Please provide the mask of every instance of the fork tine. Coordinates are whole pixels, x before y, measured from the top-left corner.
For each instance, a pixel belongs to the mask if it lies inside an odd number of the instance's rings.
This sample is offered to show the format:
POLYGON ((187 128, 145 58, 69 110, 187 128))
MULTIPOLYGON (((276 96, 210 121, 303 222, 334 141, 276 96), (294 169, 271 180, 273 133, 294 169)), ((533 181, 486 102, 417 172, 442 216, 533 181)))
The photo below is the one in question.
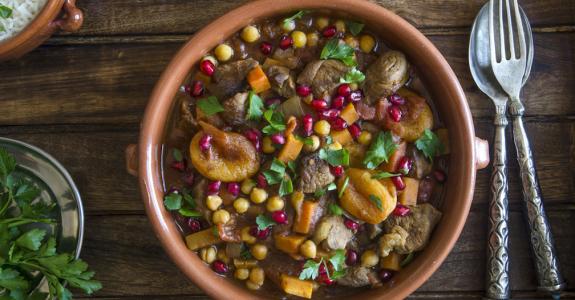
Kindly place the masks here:
POLYGON ((506 51, 506 42, 505 38, 504 29, 503 14, 503 1, 505 0, 499 0, 499 31, 500 49, 501 61, 506 60, 507 56, 506 51))
POLYGON ((526 50, 526 44, 523 25, 523 19, 521 14, 519 10, 519 6, 517 2, 517 0, 513 0, 514 2, 514 11, 517 30, 517 32, 519 43, 519 51, 520 59, 526 58, 527 55, 526 50))
POLYGON ((494 19, 494 12, 493 14, 494 6, 494 1, 496 0, 490 0, 489 5, 489 23, 488 21, 489 26, 490 52, 491 64, 494 65, 497 63, 496 58, 496 49, 495 40, 494 19))
POLYGON ((510 0, 505 0, 506 7, 508 36, 509 47, 510 57, 511 59, 515 59, 515 47, 513 29, 511 14, 510 0))

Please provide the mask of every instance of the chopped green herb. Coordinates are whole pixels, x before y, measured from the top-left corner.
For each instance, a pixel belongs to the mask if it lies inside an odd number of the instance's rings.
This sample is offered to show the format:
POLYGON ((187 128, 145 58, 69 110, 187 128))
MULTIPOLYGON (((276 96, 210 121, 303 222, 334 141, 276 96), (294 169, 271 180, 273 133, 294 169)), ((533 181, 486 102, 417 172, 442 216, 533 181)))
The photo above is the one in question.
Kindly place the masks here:
POLYGON ((0 4, 0 18, 2 18, 6 19, 12 16, 12 14, 13 10, 11 8, 4 5, 0 4))
POLYGON ((270 169, 262 172, 268 184, 272 185, 280 183, 283 179, 285 175, 285 173, 286 165, 281 161, 276 158, 275 157, 270 167, 270 169))
POLYGON ((349 153, 347 149, 332 150, 328 148, 322 148, 319 152, 319 158, 325 160, 329 164, 333 166, 337 166, 341 165, 345 166, 349 165, 349 153))
POLYGON ((357 64, 355 57, 355 50, 347 44, 339 42, 339 39, 332 39, 327 42, 322 50, 320 57, 322 60, 329 59, 337 59, 341 61, 348 66, 356 66, 357 64))
POLYGON ((343 215, 343 210, 340 206, 335 203, 330 203, 329 206, 328 206, 331 213, 331 214, 339 216, 343 215))
POLYGON ((210 116, 219 112, 225 111, 224 110, 224 109, 219 102, 217 97, 213 96, 208 96, 210 97, 200 99, 196 102, 198 106, 206 116, 210 116))
POLYGON ((383 179, 387 178, 400 176, 402 174, 397 173, 381 172, 373 175, 372 176, 373 179, 383 179))
POLYGON ((283 20, 284 25, 285 24, 294 21, 303 17, 307 12, 308 11, 302 10, 299 11, 290 17, 283 20))
POLYGON ((297 165, 295 161, 289 161, 287 164, 287 165, 290 170, 294 175, 294 176, 297 175, 297 165))
POLYGON ((365 24, 357 22, 349 21, 347 21, 346 24, 350 31, 352 35, 357 36, 363 29, 365 25, 365 24))
POLYGON ((325 270, 328 271, 327 275, 330 279, 334 280, 340 278, 345 275, 346 271, 345 256, 345 250, 339 248, 327 261, 322 257, 319 262, 317 262, 311 259, 307 260, 302 271, 299 276, 299 280, 305 280, 309 279, 314 280, 319 276, 319 269, 322 264, 324 264, 325 270), (333 273, 331 275, 329 272, 328 262, 330 263, 333 269, 333 273))
POLYGON ((185 217, 200 217, 204 215, 201 212, 181 207, 178 211, 179 214, 185 217))
POLYGON ((253 257, 250 251, 249 247, 247 247, 243 242, 242 245, 242 250, 240 254, 240 257, 245 260, 252 259, 253 257))
POLYGON ((256 223, 258 227, 259 230, 264 230, 269 227, 275 225, 276 225, 275 221, 266 215, 261 214, 256 217, 256 223))
POLYGON ((350 181, 349 177, 346 176, 342 185, 341 189, 339 190, 338 197, 340 198, 342 197, 344 192, 348 186, 349 184, 349 179, 350 181))
POLYGON ((322 263, 324 263, 323 258, 321 258, 319 262, 315 262, 315 261, 310 259, 305 262, 304 267, 299 276, 300 281, 301 280, 305 280, 309 279, 314 280, 318 277, 319 273, 319 268, 322 263))
POLYGON ((393 141, 393 134, 389 131, 387 132, 379 132, 367 151, 363 162, 367 169, 374 169, 382 163, 388 161, 390 157, 396 149, 398 145, 393 141))
POLYGON ((183 156, 181 151, 178 149, 174 148, 172 152, 172 155, 174 159, 175 160, 179 162, 181 162, 183 160, 183 156))
POLYGON ((4 26, 0 24, 0 32, 4 32, 5 30, 4 26))
POLYGON ((169 194, 164 197, 164 204, 167 209, 172 211, 174 210, 178 210, 183 207, 182 206, 182 195, 174 192, 169 194))
MULTIPOLYGON (((346 258, 345 251, 346 250, 341 249, 337 249, 339 250, 336 250, 334 255, 330 257, 329 262, 332 264, 334 271, 340 271, 344 269, 346 264, 345 263, 346 258)), ((330 279, 334 279, 333 277, 330 279)))
POLYGON ((378 197, 374 195, 369 195, 369 200, 376 205, 376 206, 379 210, 383 210, 382 204, 382 200, 378 197))
POLYGON ((279 190, 278 192, 280 197, 290 194, 293 192, 293 184, 291 178, 290 178, 287 176, 286 176, 281 180, 279 190))
POLYGON ((364 81, 365 79, 365 75, 359 70, 355 67, 349 71, 345 74, 343 78, 340 78, 340 83, 360 83, 364 81))
POLYGON ((302 142, 306 145, 313 145, 313 139, 310 137, 302 137, 298 135, 295 135, 296 139, 300 140, 302 142))
POLYGON ((252 91, 250 91, 248 95, 248 108, 246 116, 247 121, 248 120, 257 121, 261 120, 261 118, 263 115, 263 111, 264 105, 263 101, 257 94, 252 91))
POLYGON ((337 186, 332 182, 324 188, 321 188, 315 191, 314 196, 315 197, 317 198, 322 196, 326 194, 328 190, 329 191, 336 190, 337 188, 337 186))
POLYGON ((270 125, 265 126, 262 130, 263 133, 268 134, 272 134, 284 131, 286 127, 283 114, 280 112, 269 109, 264 112, 264 118, 268 123, 270 125))
POLYGON ((415 144, 416 148, 423 152, 428 159, 432 161, 435 156, 442 152, 444 147, 437 135, 430 130, 426 128, 422 135, 417 141, 416 139, 415 144))
POLYGON ((186 206, 193 209, 197 206, 195 201, 191 195, 188 191, 184 190, 182 194, 183 196, 184 203, 183 206, 186 206))
POLYGON ((415 257, 415 253, 414 252, 410 252, 400 263, 400 267, 402 267, 402 268, 406 266, 413 261, 414 257, 415 257))
POLYGON ((326 137, 325 135, 325 144, 327 145, 331 145, 333 142, 333 137, 331 135, 327 135, 326 137))

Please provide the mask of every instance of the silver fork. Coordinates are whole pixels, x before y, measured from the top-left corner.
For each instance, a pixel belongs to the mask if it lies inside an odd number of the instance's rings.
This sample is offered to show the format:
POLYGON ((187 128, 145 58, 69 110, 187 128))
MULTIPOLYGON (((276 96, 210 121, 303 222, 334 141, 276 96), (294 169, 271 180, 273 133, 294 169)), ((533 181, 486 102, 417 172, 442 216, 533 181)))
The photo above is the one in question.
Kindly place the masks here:
POLYGON ((513 136, 516 148, 522 182, 526 215, 530 230, 530 239, 535 261, 539 286, 541 290, 552 292, 559 292, 565 285, 560 273, 555 251, 553 239, 543 204, 529 143, 523 124, 522 118, 524 109, 519 97, 527 64, 528 54, 526 50, 526 39, 517 0, 513 0, 513 6, 509 0, 490 0, 489 25, 491 63, 494 74, 500 85, 510 98, 509 111, 513 119, 513 136), (495 21, 498 22, 499 39, 496 39, 495 21), (495 17, 494 8, 494 2, 498 2, 498 13, 495 17), (517 37, 518 41, 517 46, 513 36, 517 37), (499 57, 497 51, 497 45, 499 45, 499 57), (503 22, 505 17, 508 22, 503 22), (504 33, 507 28, 507 35, 504 33), (505 11, 503 8, 505 2, 505 11))

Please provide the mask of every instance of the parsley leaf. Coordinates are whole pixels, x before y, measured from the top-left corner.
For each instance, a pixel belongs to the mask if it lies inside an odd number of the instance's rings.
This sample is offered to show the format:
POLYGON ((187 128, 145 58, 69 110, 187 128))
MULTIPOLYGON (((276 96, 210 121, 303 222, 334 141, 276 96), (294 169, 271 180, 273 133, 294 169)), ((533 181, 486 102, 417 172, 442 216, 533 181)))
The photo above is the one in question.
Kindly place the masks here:
POLYGON ((246 117, 247 120, 257 121, 261 120, 261 118, 263 115, 263 111, 264 105, 263 101, 257 94, 252 91, 250 91, 248 95, 248 107, 246 117))
POLYGON ((289 161, 287 164, 287 165, 291 172, 295 175, 297 175, 297 165, 295 161, 289 161))
POLYGON ((319 152, 319 158, 325 160, 329 164, 333 166, 337 166, 341 165, 345 166, 349 165, 349 154, 348 150, 344 148, 342 149, 337 150, 333 150, 328 148, 322 148, 319 152))
POLYGON ((172 192, 164 197, 164 204, 167 209, 172 211, 174 210, 178 210, 183 207, 182 206, 182 195, 176 192, 172 192))
POLYGON ((348 176, 345 177, 347 178, 345 178, 340 190, 339 189, 338 197, 340 198, 342 197, 344 192, 348 186, 349 184, 349 180, 350 180, 348 176))
POLYGON ((365 75, 359 70, 355 67, 349 71, 345 74, 343 78, 340 78, 340 83, 360 83, 364 81, 365 79, 365 75))
POLYGON ((428 159, 432 161, 434 157, 443 151, 443 145, 437 135, 430 130, 426 128, 422 135, 417 141, 416 139, 415 144, 416 148, 423 152, 428 159))
POLYGON ((183 156, 182 152, 178 149, 174 148, 172 152, 172 155, 174 159, 175 160, 179 162, 183 161, 183 156))
POLYGON ((266 179, 267 183, 271 185, 277 184, 282 182, 283 178, 284 180, 286 166, 283 162, 276 158, 274 158, 269 170, 263 171, 262 173, 266 179))
POLYGON ((264 111, 264 118, 268 123, 270 125, 265 126, 262 130, 263 133, 268 134, 272 134, 280 132, 285 130, 287 128, 286 127, 283 114, 280 112, 275 111, 271 109, 264 111))
POLYGON ((201 212, 197 211, 187 208, 181 207, 178 211, 179 214, 185 217, 200 217, 204 215, 201 212))
POLYGON ((210 97, 200 99, 196 102, 198 106, 206 116, 210 116, 216 114, 216 113, 224 111, 224 109, 219 102, 217 97, 213 96, 208 96, 210 97))
POLYGON ((396 149, 398 145, 393 141, 392 133, 390 131, 386 132, 379 132, 377 136, 371 144, 364 158, 363 162, 367 169, 374 169, 382 163, 388 161, 390 157, 396 149))
POLYGON ((302 280, 312 279, 313 280, 317 278, 319 274, 319 269, 320 265, 324 262, 322 257, 319 262, 315 262, 315 261, 310 259, 305 262, 304 267, 302 271, 299 276, 299 279, 302 280))
POLYGON ((6 19, 10 17, 11 17, 13 10, 11 8, 4 5, 0 4, 0 17, 6 19))
POLYGON ((275 225, 276 225, 275 221, 266 215, 261 214, 256 217, 256 223, 258 227, 258 230, 264 230, 269 227, 275 225))
POLYGON ((5 149, 1 148, 0 149, 0 179, 4 183, 6 183, 7 178, 9 174, 13 172, 15 170, 16 162, 13 156, 8 153, 5 149))
POLYGON ((341 215, 343 214, 343 210, 340 206, 335 203, 330 203, 328 207, 332 215, 342 216, 341 215))
POLYGON ((312 280, 316 279, 319 275, 319 268, 323 263, 326 271, 330 269, 327 264, 328 262, 332 265, 333 269, 333 273, 331 275, 328 271, 328 278, 334 280, 340 278, 346 274, 345 266, 346 268, 345 259, 345 250, 339 248, 326 262, 323 257, 317 262, 311 259, 307 260, 302 271, 299 276, 300 280, 312 279, 312 280))
MULTIPOLYGON (((29 282, 17 271, 12 269, 6 268, 0 268, 0 287, 7 289, 11 291, 22 290, 29 290, 29 282)), ((9 296, 7 299, 11 299, 9 296)))
POLYGON ((41 229, 36 228, 31 230, 30 230, 20 236, 16 241, 16 245, 20 247, 25 248, 29 250, 35 251, 39 249, 42 242, 46 234, 46 231, 41 229))
POLYGON ((293 192, 293 184, 291 178, 290 178, 287 176, 286 176, 281 180, 279 190, 278 192, 280 197, 290 194, 293 192))
POLYGON ((369 200, 376 205, 377 208, 381 211, 383 211, 382 202, 382 200, 378 197, 372 194, 370 195, 369 196, 369 200))
POLYGON ((339 250, 336 250, 334 255, 330 257, 329 261, 332 265, 334 270, 337 271, 343 270, 345 267, 345 261, 346 259, 345 250, 341 249, 337 249, 339 250))
POLYGON ((284 24, 292 22, 303 17, 307 12, 308 11, 302 10, 299 11, 290 17, 289 18, 285 18, 283 21, 284 24))
POLYGON ((376 179, 383 179, 387 178, 400 176, 402 174, 397 173, 393 173, 387 172, 384 171, 373 175, 372 176, 371 178, 376 179))
POLYGON ((336 190, 337 188, 337 186, 332 182, 324 188, 323 189, 321 188, 315 191, 314 196, 315 198, 320 197, 326 194, 328 190, 329 191, 336 190))
POLYGON ((355 60, 355 50, 347 44, 339 42, 339 39, 332 39, 327 42, 321 52, 320 57, 322 60, 329 59, 337 59, 341 61, 348 66, 355 66, 358 64, 355 60))
POLYGON ((350 33, 355 36, 357 36, 363 29, 365 25, 365 24, 357 22, 349 21, 347 21, 346 24, 349 29, 350 33))

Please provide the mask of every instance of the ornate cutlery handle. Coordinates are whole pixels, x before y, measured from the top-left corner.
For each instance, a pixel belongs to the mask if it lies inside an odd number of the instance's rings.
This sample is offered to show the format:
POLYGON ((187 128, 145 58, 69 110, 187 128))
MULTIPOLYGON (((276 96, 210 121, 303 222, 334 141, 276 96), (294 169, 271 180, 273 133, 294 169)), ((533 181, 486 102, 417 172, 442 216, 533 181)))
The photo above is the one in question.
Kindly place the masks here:
POLYGON ((508 123, 505 114, 505 104, 501 105, 496 105, 494 149, 493 168, 491 180, 491 187, 492 197, 489 204, 489 220, 487 254, 487 266, 486 297, 492 299, 509 299, 509 280, 508 271, 509 267, 508 244, 508 205, 507 192, 508 186, 507 182, 506 159, 506 146, 505 129, 508 123))
POLYGON ((561 275, 557 261, 553 238, 543 204, 537 177, 535 170, 531 151, 529 141, 524 128, 522 118, 524 111, 524 107, 518 98, 511 99, 510 109, 510 113, 513 117, 513 135, 516 148, 522 182, 526 216, 529 224, 531 244, 534 256, 538 279, 539 289, 551 292, 557 292, 564 288, 565 284, 561 275))

